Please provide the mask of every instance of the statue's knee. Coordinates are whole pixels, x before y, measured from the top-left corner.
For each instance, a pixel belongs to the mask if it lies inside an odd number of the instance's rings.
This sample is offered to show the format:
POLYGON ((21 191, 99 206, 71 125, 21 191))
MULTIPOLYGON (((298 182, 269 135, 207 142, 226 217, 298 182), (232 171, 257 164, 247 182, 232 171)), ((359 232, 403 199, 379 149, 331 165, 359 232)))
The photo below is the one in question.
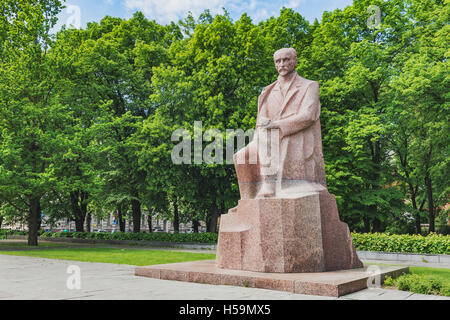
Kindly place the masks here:
POLYGON ((235 165, 240 165, 245 164, 245 161, 247 153, 247 148, 243 148, 235 154, 234 154, 233 158, 235 165))

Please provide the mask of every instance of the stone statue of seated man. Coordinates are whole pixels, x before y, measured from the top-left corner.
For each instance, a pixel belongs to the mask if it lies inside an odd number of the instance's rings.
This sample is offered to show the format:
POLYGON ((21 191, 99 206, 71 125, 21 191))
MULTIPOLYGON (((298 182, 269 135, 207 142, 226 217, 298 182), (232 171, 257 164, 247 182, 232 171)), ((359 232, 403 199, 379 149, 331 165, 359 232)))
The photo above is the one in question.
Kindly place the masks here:
POLYGON ((276 197, 285 190, 289 190, 293 192, 306 191, 318 191, 326 189, 326 180, 322 148, 320 120, 319 86, 317 82, 305 79, 299 76, 295 70, 298 62, 296 50, 292 48, 286 48, 276 51, 273 58, 279 75, 278 80, 265 88, 259 98, 257 124, 253 141, 245 148, 241 150, 234 156, 234 160, 242 199, 276 197))
POLYGON ((238 206, 221 216, 217 255, 217 264, 218 268, 274 273, 287 273, 320 272, 358 268, 363 266, 356 253, 348 226, 340 221, 335 197, 327 191, 321 138, 319 90, 319 83, 302 78, 296 73, 297 57, 296 51, 291 48, 284 48, 274 53, 274 62, 279 75, 278 80, 264 89, 259 97, 257 123, 254 138, 250 144, 234 155, 234 159, 241 196, 238 206))

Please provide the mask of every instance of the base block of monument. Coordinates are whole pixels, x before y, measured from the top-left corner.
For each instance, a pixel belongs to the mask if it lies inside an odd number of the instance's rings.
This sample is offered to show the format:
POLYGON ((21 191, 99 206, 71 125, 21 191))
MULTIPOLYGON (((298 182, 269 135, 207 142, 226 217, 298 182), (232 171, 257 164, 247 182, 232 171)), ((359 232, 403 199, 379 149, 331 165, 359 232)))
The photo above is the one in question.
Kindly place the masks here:
POLYGON ((219 237, 217 251, 217 259, 218 267, 228 269, 275 273, 288 273, 321 272, 359 268, 363 266, 356 253, 349 230, 347 225, 339 220, 338 212, 335 198, 326 189, 319 192, 312 192, 275 198, 253 199, 240 200, 238 207, 221 216, 219 237))
POLYGON ((217 267, 215 260, 209 260, 205 261, 200 261, 150 266, 141 267, 137 267, 135 271, 135 275, 159 279, 217 285, 226 285, 283 291, 300 294, 323 296, 338 297, 368 288, 368 283, 377 283, 377 281, 368 280, 370 276, 372 279, 375 275, 379 275, 381 284, 387 276, 396 277, 409 271, 409 267, 387 266, 378 266, 377 272, 374 274, 375 267, 372 265, 368 271, 367 268, 326 272, 310 273, 266 273, 237 270, 221 269, 217 267))

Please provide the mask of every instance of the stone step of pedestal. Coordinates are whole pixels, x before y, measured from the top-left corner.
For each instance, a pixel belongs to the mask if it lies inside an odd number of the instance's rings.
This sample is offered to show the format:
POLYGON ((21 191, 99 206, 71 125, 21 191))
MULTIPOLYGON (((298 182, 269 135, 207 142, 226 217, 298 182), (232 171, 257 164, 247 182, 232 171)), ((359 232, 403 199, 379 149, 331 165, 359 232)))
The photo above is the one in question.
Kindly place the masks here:
POLYGON ((215 260, 209 260, 205 261, 200 261, 140 267, 136 268, 135 275, 165 280, 169 280, 219 285, 226 285, 258 288, 290 292, 292 293, 325 296, 338 297, 368 288, 368 282, 369 278, 374 279, 373 284, 381 284, 387 276, 395 277, 403 273, 409 273, 409 267, 387 266, 372 266, 358 269, 313 273, 265 273, 237 270, 223 269, 217 268, 215 260))

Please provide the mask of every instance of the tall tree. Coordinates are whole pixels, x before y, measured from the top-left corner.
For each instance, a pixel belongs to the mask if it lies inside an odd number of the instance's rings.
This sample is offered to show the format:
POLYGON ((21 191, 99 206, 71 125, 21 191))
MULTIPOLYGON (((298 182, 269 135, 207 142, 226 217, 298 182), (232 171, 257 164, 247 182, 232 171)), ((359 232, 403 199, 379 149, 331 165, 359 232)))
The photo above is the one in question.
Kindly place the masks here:
POLYGON ((0 3, 0 33, 2 37, 2 60, 0 66, 0 164, 0 197, 20 212, 28 211, 28 245, 37 245, 37 232, 39 228, 41 216, 41 198, 50 191, 57 188, 57 178, 55 174, 55 168, 65 147, 65 125, 69 122, 70 114, 66 108, 58 103, 55 97, 55 91, 59 83, 52 69, 52 63, 54 59, 48 51, 52 42, 50 31, 57 21, 57 16, 62 7, 61 0, 5 0, 0 3))
MULTIPOLYGON (((141 205, 146 189, 144 182, 146 172, 139 168, 135 154, 137 147, 132 140, 133 135, 137 130, 140 122, 152 113, 152 106, 147 102, 151 91, 150 81, 152 74, 152 67, 159 65, 166 57, 165 46, 171 43, 173 37, 180 37, 173 25, 164 27, 146 19, 139 11, 129 20, 106 17, 99 23, 90 23, 85 31, 71 30, 60 33, 59 39, 61 51, 67 50, 71 73, 71 83, 67 91, 67 101, 77 101, 76 109, 81 122, 78 141, 84 145, 76 152, 76 157, 71 158, 73 170, 67 172, 71 180, 68 184, 75 212, 80 211, 81 204, 92 198, 92 193, 106 199, 106 203, 114 204, 120 214, 127 211, 124 205, 129 203, 131 207, 134 231, 139 233, 142 213, 141 205), (101 190, 96 189, 94 181, 101 182, 101 190), (89 182, 85 179, 94 179, 89 182)), ((74 214, 83 220, 86 213, 74 214)), ((123 230, 123 219, 119 220, 123 230)))
POLYGON ((410 45, 402 57, 402 63, 399 74, 391 82, 391 98, 393 102, 389 117, 391 139, 396 158, 397 171, 401 182, 407 186, 406 194, 410 197, 412 209, 416 219, 416 231, 420 233, 421 212, 426 202, 428 211, 429 231, 435 232, 435 218, 437 209, 447 203, 449 191, 448 183, 445 181, 449 171, 449 165, 448 158, 450 141, 448 136, 449 126, 449 84, 448 75, 449 69, 447 56, 449 31, 448 20, 450 16, 450 8, 441 1, 412 1, 407 13, 413 22, 410 38, 410 45))
POLYGON ((322 117, 324 153, 329 189, 337 195, 343 220, 349 223, 352 228, 367 231, 384 231, 389 214, 398 215, 403 205, 401 191, 393 184, 384 118, 389 100, 386 95, 396 62, 407 42, 402 36, 409 25, 408 17, 404 16, 405 4, 403 0, 385 2, 377 1, 355 0, 352 6, 331 12, 325 12, 321 23, 314 23, 312 45, 302 54, 306 62, 300 65, 305 75, 319 81, 321 85, 322 117), (367 10, 371 4, 379 6, 381 13, 381 20, 378 29, 371 29, 367 22, 371 13, 367 10))

